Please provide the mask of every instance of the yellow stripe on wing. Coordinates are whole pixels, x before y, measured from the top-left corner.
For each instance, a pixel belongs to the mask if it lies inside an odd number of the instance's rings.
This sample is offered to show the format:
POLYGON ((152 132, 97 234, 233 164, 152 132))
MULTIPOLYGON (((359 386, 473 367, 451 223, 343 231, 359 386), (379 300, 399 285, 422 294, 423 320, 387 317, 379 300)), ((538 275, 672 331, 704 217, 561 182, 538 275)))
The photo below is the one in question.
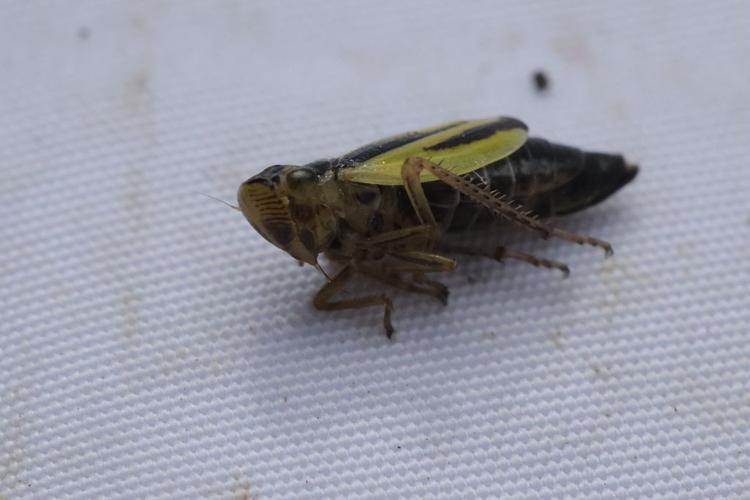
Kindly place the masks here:
MULTIPOLYGON (((492 119, 476 120, 460 123, 447 129, 381 153, 357 165, 343 169, 340 173, 340 177, 348 181, 382 185, 402 185, 401 168, 405 160, 410 157, 419 157, 439 164, 445 169, 457 175, 468 173, 508 156, 520 148, 527 141, 527 127, 521 121, 511 118, 502 117, 492 119)), ((437 180, 435 176, 425 170, 421 176, 422 183, 437 180)))

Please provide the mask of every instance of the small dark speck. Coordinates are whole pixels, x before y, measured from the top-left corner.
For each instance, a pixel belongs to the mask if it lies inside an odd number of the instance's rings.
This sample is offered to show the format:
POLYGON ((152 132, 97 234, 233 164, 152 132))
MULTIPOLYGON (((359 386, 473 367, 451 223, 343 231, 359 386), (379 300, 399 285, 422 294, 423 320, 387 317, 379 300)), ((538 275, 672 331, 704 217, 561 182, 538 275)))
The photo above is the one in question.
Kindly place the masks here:
POLYGON ((606 367, 602 367, 594 365, 592 365, 591 368, 594 373, 595 377, 596 377, 606 382, 609 378, 609 373, 606 367))
POLYGON ((675 412, 676 414, 678 410, 677 407, 673 407, 674 414, 675 412))
POLYGON ((497 335, 496 332, 484 332, 486 333, 482 333, 480 338, 483 340, 493 340, 495 339, 497 335))
POLYGON ((553 344, 557 349, 562 349, 563 345, 561 341, 562 337, 562 332, 561 334, 560 330, 557 330, 549 336, 549 338, 553 344))
POLYGON ((537 92, 541 93, 547 90, 550 84, 549 78, 545 72, 541 70, 535 70, 532 76, 533 83, 535 88, 537 92))
POLYGON ((88 27, 84 26, 80 27, 79 27, 76 33, 79 39, 84 41, 89 39, 91 35, 91 31, 88 27))
POLYGON ((402 446, 397 446, 397 450, 398 448, 400 451, 401 447, 402 446))

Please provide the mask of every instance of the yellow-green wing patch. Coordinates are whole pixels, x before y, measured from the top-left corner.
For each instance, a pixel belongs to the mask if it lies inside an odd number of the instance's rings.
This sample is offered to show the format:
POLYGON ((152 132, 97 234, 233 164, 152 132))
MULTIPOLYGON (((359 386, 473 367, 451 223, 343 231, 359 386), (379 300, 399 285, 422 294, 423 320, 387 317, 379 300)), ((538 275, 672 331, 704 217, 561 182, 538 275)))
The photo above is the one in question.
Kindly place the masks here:
POLYGON ((339 165, 352 166, 360 165, 376 157, 393 150, 422 139, 430 135, 450 129, 466 122, 464 121, 457 121, 427 128, 391 136, 363 146, 340 157, 338 160, 339 165))
MULTIPOLYGON (((338 163, 342 168, 339 173, 339 177, 350 181, 382 185, 402 185, 401 168, 405 160, 410 157, 420 157, 440 164, 442 168, 459 175, 471 172, 507 156, 519 149, 527 140, 527 126, 515 118, 501 117, 497 118, 457 122, 397 136, 377 142, 354 151, 340 158, 338 163)), ((431 173, 422 172, 422 182, 437 180, 431 173)))

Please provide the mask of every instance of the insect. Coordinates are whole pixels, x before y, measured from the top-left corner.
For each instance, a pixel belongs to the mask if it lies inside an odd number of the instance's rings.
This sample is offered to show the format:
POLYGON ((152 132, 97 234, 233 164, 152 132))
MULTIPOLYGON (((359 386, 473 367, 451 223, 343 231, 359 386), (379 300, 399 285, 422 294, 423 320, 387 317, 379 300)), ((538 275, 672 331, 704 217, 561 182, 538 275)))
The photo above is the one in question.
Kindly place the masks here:
POLYGON ((588 152, 528 136, 527 126, 515 118, 503 117, 455 122, 390 137, 362 147, 337 158, 317 161, 303 166, 273 165, 241 184, 238 193, 239 208, 253 227, 267 240, 299 261, 317 267, 328 279, 312 299, 318 310, 342 310, 377 306, 383 308, 383 325, 389 338, 394 332, 391 319, 394 304, 386 294, 374 293, 351 298, 335 297, 356 273, 400 289, 432 296, 446 304, 449 291, 445 285, 426 276, 455 270, 458 255, 486 256, 501 262, 509 258, 569 274, 566 264, 513 250, 499 244, 486 248, 463 241, 460 234, 470 229, 488 230, 493 219, 504 219, 543 236, 600 248, 610 255, 613 250, 608 242, 556 228, 541 221, 544 217, 572 213, 602 201, 634 178, 639 167, 627 163, 621 155, 588 152), (330 278, 318 262, 322 253, 338 270, 330 278))
POLYGON ((542 70, 535 70, 532 75, 532 80, 535 88, 537 92, 542 93, 548 89, 550 83, 549 78, 546 73, 542 70))

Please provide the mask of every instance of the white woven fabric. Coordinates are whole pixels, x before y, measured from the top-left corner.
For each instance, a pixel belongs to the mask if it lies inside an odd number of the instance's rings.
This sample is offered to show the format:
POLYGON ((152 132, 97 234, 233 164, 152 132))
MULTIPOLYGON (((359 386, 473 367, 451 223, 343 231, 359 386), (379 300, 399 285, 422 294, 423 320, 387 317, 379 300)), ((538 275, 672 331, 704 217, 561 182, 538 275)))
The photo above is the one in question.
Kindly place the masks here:
POLYGON ((550 2, 319 1, 287 2, 2 2, 0 19, 0 498, 264 498, 750 498, 750 97, 750 2, 739 1, 550 2), (605 203, 559 224, 612 241, 617 255, 606 261, 598 250, 514 235, 515 246, 570 263, 571 278, 520 264, 468 261, 445 280, 453 292, 447 308, 425 297, 395 293, 395 341, 384 338, 379 310, 320 314, 309 303, 322 278, 261 239, 239 214, 200 195, 206 193, 232 201, 238 184, 269 164, 306 162, 344 152, 379 137, 452 119, 498 115, 519 116, 539 136, 592 149, 622 152, 642 166, 638 179, 605 203), (553 82, 545 95, 535 93, 529 76, 544 67, 553 82))

